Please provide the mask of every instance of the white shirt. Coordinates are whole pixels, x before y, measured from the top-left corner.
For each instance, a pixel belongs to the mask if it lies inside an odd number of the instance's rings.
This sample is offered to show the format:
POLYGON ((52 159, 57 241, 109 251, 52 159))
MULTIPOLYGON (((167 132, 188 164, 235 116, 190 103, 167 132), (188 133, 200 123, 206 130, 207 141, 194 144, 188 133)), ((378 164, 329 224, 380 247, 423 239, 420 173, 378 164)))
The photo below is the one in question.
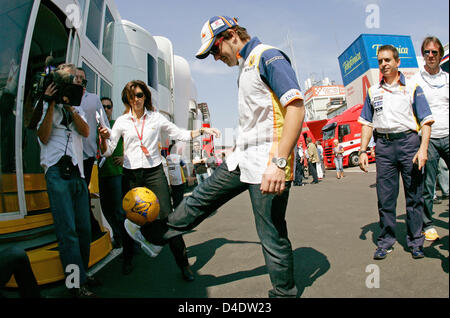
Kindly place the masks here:
POLYGON ((358 120, 361 124, 368 125, 376 129, 377 133, 398 133, 410 130, 418 132, 424 124, 429 123, 434 121, 430 108, 424 95, 422 88, 413 81, 407 81, 401 72, 399 81, 390 85, 385 82, 383 78, 379 84, 372 85, 369 89, 361 114, 358 120))
POLYGON ((185 181, 185 180, 182 173, 182 165, 184 165, 183 161, 181 160, 181 156, 177 154, 171 154, 166 157, 166 158, 168 166, 168 173, 171 186, 172 185, 180 185, 186 182, 185 181))
MULTIPOLYGON (((73 121, 68 125, 69 129, 64 125, 61 124, 63 117, 62 105, 56 104, 54 109, 51 134, 47 144, 44 144, 37 138, 41 148, 40 155, 41 166, 44 168, 45 173, 47 172, 48 168, 56 164, 65 153, 72 158, 72 162, 74 165, 78 165, 81 177, 84 178, 83 161, 83 146, 82 141, 83 137, 77 132, 73 121)), ((48 108, 48 102, 43 102, 43 113, 40 121, 37 127, 40 127, 47 112, 48 108)), ((84 113, 80 107, 74 107, 74 112, 77 112, 85 121, 84 113)))
MULTIPOLYGON (((235 150, 227 158, 228 171, 234 171, 239 165, 240 171, 240 181, 252 184, 258 184, 262 182, 262 177, 272 158, 278 156, 278 146, 282 131, 286 112, 286 106, 295 99, 303 99, 293 70, 285 56, 278 50, 270 46, 261 44, 257 38, 252 38, 240 52, 239 65, 238 95, 239 115, 239 127, 235 150), (262 72, 264 74, 271 87, 262 79, 262 72)), ((293 152, 287 158, 288 164, 285 170, 286 174, 286 182, 293 179, 294 158, 293 152)))
POLYGON ((97 155, 97 122, 96 115, 98 112, 100 124, 104 127, 110 128, 108 119, 101 102, 98 96, 89 92, 85 91, 80 104, 80 108, 82 108, 84 112, 87 124, 88 124, 90 132, 88 137, 83 138, 83 159, 94 157, 97 155))
POLYGON ((419 86, 423 89, 425 96, 428 102, 435 121, 432 127, 431 134, 431 138, 442 138, 449 135, 449 74, 441 69, 437 74, 431 75, 424 68, 414 75, 413 80, 415 80, 419 86))
POLYGON ((160 165, 162 161, 159 146, 161 131, 166 132, 171 138, 183 141, 187 141, 191 140, 191 135, 190 131, 178 127, 167 119, 161 114, 157 112, 145 110, 144 114, 139 121, 134 119, 131 111, 117 118, 112 129, 110 139, 107 140, 107 150, 104 154, 105 157, 111 156, 120 138, 123 137, 124 153, 124 160, 123 167, 128 169, 151 168, 160 165), (141 147, 141 142, 137 134, 142 135, 142 143, 147 149, 149 153, 148 158, 144 153, 141 147))

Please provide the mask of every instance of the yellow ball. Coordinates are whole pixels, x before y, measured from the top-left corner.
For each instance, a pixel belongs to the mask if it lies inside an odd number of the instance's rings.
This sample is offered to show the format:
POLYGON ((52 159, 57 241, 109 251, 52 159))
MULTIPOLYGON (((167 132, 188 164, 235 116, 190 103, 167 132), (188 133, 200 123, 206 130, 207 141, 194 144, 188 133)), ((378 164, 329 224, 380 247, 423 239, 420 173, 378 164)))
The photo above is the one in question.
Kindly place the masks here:
POLYGON ((137 187, 130 190, 124 197, 122 202, 124 211, 126 212, 126 216, 128 219, 136 224, 141 226, 147 222, 152 222, 158 217, 160 209, 159 201, 155 194, 152 191, 145 187, 137 187))

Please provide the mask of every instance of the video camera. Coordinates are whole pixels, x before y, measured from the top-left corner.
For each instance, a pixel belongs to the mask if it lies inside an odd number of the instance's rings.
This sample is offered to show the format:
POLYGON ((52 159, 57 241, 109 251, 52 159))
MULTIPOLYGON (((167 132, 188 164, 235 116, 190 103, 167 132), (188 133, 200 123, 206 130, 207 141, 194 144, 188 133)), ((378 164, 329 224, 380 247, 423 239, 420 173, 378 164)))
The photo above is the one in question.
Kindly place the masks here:
POLYGON ((83 86, 74 84, 74 76, 67 72, 61 70, 57 70, 54 64, 53 57, 48 56, 45 63, 46 64, 45 71, 37 74, 35 76, 32 89, 34 98, 39 99, 44 96, 46 89, 51 83, 55 83, 57 91, 51 98, 58 104, 68 104, 72 106, 79 106, 83 95, 83 86), (64 97, 68 98, 68 102, 63 100, 64 97))

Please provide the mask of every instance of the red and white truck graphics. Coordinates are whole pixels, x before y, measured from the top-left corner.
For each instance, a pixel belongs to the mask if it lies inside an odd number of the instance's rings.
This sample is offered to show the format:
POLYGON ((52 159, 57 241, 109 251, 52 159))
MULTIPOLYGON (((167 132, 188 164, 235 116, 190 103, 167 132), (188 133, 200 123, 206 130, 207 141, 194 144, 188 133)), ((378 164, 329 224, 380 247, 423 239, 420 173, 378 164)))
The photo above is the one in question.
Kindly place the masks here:
MULTIPOLYGON (((357 166, 359 163, 358 151, 360 150, 361 132, 361 124, 357 121, 360 115, 363 105, 359 104, 348 109, 341 114, 329 120, 326 125, 322 128, 323 138, 322 145, 324 149, 324 164, 327 169, 333 169, 335 168, 333 147, 334 149, 334 140, 338 140, 339 144, 343 146, 344 150, 343 157, 343 166, 357 166)), ((368 152, 369 162, 374 162, 375 158, 368 152)))

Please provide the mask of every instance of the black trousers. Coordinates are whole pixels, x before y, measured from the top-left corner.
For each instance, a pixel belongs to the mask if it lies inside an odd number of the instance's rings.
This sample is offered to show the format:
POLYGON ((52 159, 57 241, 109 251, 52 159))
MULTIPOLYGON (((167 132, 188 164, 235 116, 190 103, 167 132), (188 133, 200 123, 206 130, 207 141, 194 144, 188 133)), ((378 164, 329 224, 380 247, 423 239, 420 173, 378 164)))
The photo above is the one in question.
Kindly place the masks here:
POLYGON ((318 182, 318 177, 316 167, 316 163, 308 162, 308 166, 310 175, 314 176, 313 177, 313 182, 318 182))
POLYGON ((185 187, 185 183, 178 185, 171 185, 172 193, 172 197, 173 207, 174 209, 180 204, 184 197, 185 187))
MULTIPOLYGON (((156 194, 160 204, 160 208, 159 219, 166 219, 171 212, 172 214, 172 207, 169 187, 165 173, 162 164, 153 168, 129 169, 123 168, 123 193, 124 195, 130 190, 136 187, 146 187, 156 194)), ((171 239, 169 242, 169 246, 179 268, 187 267, 188 263, 186 248, 183 237, 181 235, 171 239)), ((133 246, 134 242, 127 233, 123 225, 123 251, 124 259, 131 259, 133 255, 133 246)))
POLYGON ((30 262, 26 252, 22 249, 13 246, 4 250, 0 251, 0 287, 3 287, 9 280, 13 273, 18 286, 20 295, 23 298, 40 298, 40 291, 35 277, 32 271, 30 262))

